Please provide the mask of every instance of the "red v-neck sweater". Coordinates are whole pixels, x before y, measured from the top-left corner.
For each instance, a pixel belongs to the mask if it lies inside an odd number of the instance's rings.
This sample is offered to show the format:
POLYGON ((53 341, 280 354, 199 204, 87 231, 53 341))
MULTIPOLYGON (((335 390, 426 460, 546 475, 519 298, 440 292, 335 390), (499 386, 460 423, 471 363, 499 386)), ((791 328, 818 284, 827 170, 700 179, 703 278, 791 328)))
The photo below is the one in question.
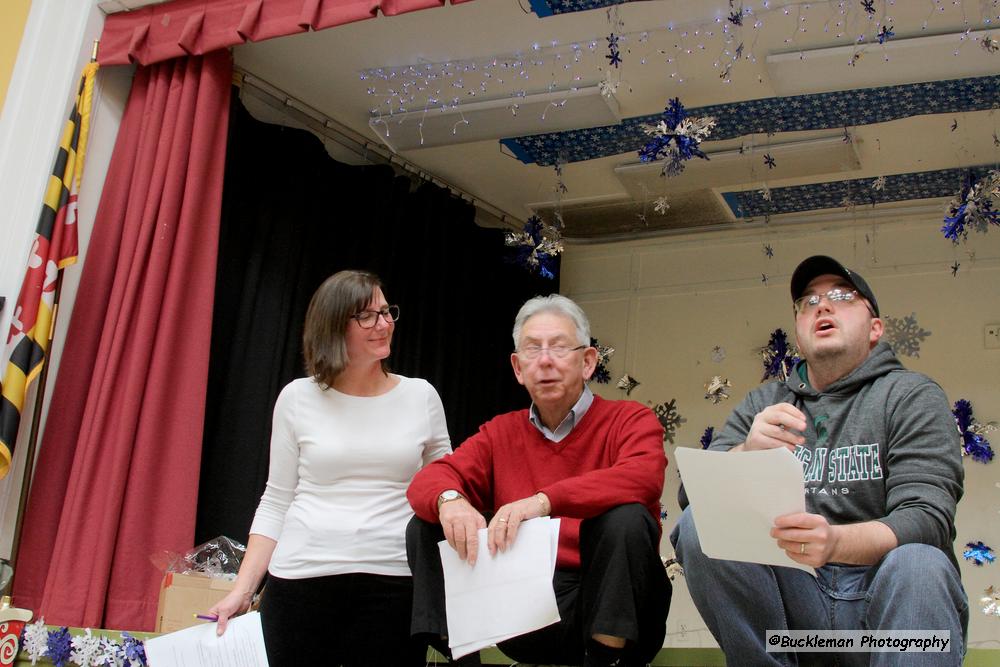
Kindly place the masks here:
POLYGON ((663 449, 663 428, 649 408, 632 401, 607 400, 595 395, 592 405, 567 437, 557 443, 548 440, 530 423, 528 409, 501 415, 484 424, 452 454, 439 459, 418 472, 408 489, 407 496, 417 516, 426 521, 437 523, 437 497, 446 489, 457 489, 481 512, 493 512, 503 505, 543 491, 551 502, 551 516, 561 518, 557 567, 576 570, 580 566, 579 543, 580 522, 625 503, 642 503, 659 524, 660 516, 659 503, 663 488, 666 459, 663 449))

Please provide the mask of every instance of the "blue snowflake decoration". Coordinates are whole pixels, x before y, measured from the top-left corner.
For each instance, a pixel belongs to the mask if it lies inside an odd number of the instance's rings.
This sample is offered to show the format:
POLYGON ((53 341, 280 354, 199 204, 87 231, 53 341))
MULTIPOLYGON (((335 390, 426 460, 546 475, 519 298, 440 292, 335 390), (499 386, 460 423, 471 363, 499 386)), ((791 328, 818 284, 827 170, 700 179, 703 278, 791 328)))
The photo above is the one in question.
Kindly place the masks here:
POLYGON ((71 643, 72 639, 67 627, 62 627, 61 629, 50 631, 48 635, 47 646, 45 656, 57 667, 63 667, 68 663, 71 652, 71 643))
POLYGON ((525 224, 522 232, 508 232, 505 242, 507 246, 515 248, 515 254, 513 261, 533 273, 537 273, 546 279, 554 279, 559 256, 563 250, 561 234, 556 227, 546 224, 537 216, 532 216, 525 224))
POLYGON ((597 338, 591 337, 590 342, 590 346, 596 348, 598 353, 597 365, 591 379, 596 382, 602 384, 608 384, 612 378, 606 365, 615 351, 614 348, 601 345, 597 338))
POLYGON ((772 169, 776 167, 776 162, 772 155, 768 153, 765 154, 763 159, 765 164, 768 168, 768 169, 772 169))
POLYGON ((876 13, 876 9, 874 6, 874 0, 861 0, 861 5, 865 12, 871 16, 876 13))
POLYGON ((618 43, 619 37, 612 32, 607 38, 608 44, 609 54, 605 56, 609 61, 609 65, 618 68, 621 62, 621 58, 618 43))
POLYGON ((885 44, 889 40, 895 36, 892 26, 887 26, 883 25, 878 34, 877 37, 879 44, 885 44))
POLYGON ((994 458, 994 453, 988 440, 984 437, 984 433, 992 429, 992 425, 988 424, 984 426, 977 423, 974 418, 972 405, 968 400, 960 399, 954 405, 952 412, 962 439, 962 453, 971 457, 976 461, 983 463, 988 463, 994 458))
POLYGON ((710 446, 712 439, 714 435, 714 427, 710 426, 705 429, 705 430, 699 441, 702 449, 705 450, 710 446))
POLYGON ((977 566, 981 566, 988 563, 991 564, 995 561, 995 555, 992 549, 981 541, 975 542, 966 543, 966 548, 963 552, 963 557, 968 561, 972 562, 977 566))
POLYGON ((713 116, 689 117, 678 97, 669 101, 657 125, 645 125, 646 134, 652 137, 638 152, 641 162, 651 162, 663 159, 664 163, 662 174, 666 176, 676 176, 684 170, 684 162, 695 157, 708 160, 708 156, 699 148, 700 143, 709 136, 716 122, 713 116))
POLYGON ((136 638, 126 631, 122 631, 121 636, 124 642, 123 651, 126 658, 133 664, 138 663, 145 666, 147 662, 143 641, 136 638))
POLYGON ((964 176, 962 189, 959 195, 950 203, 948 215, 944 219, 944 224, 941 229, 945 237, 956 244, 961 240, 967 240, 969 230, 985 234, 991 225, 1000 226, 1000 213, 994 208, 993 199, 1000 199, 1000 170, 992 170, 978 182, 972 183, 971 173, 964 176))
POLYGON ((735 26, 743 26, 743 17, 741 11, 732 11, 728 17, 728 21, 735 26))
POLYGON ((800 360, 798 353, 794 346, 789 345, 787 334, 779 327, 770 336, 768 345, 760 350, 763 361, 764 371, 761 382, 771 378, 783 380, 787 379, 793 368, 800 360))

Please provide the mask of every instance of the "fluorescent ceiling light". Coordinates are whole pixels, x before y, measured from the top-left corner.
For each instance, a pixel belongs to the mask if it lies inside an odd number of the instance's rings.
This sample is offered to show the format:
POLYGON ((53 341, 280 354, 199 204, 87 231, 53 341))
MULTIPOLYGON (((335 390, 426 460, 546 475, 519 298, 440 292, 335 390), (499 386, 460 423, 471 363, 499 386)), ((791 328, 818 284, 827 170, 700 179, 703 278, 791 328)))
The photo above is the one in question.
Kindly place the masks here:
POLYGON ((370 117, 369 126, 378 139, 395 152, 424 148, 616 124, 621 121, 617 100, 612 96, 602 96, 598 85, 567 91, 556 91, 524 96, 464 103, 452 106, 370 117))
POLYGON ((989 31, 968 32, 888 40, 883 44, 871 43, 773 54, 766 56, 766 64, 775 93, 782 96, 923 82, 993 75, 998 72, 997 57, 982 48, 981 40, 989 31), (857 54, 861 54, 854 66, 850 64, 857 54))

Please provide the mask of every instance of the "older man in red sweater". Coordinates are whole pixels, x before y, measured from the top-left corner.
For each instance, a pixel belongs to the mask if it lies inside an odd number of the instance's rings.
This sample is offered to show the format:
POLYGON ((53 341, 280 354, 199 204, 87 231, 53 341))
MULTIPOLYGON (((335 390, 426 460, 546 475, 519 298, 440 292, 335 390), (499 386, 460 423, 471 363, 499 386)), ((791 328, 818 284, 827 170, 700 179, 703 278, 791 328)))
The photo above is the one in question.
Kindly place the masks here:
POLYGON ((486 423, 454 452, 419 471, 406 494, 416 514, 407 529, 407 548, 415 585, 412 633, 428 637, 433 645, 447 634, 442 574, 437 542, 444 538, 460 557, 474 564, 477 557, 477 530, 488 527, 488 547, 492 554, 512 546, 522 521, 542 516, 561 518, 557 564, 553 584, 562 621, 499 644, 506 655, 521 662, 593 666, 646 664, 662 645, 671 591, 658 551, 660 535, 659 506, 666 464, 662 443, 663 430, 652 411, 636 402, 606 400, 594 395, 585 384, 596 368, 597 350, 590 346, 589 322, 579 306, 566 297, 554 295, 528 300, 518 313, 512 333, 516 350, 510 358, 517 381, 526 387, 532 400, 531 408, 501 415, 486 423), (493 515, 488 526, 483 514, 493 515))

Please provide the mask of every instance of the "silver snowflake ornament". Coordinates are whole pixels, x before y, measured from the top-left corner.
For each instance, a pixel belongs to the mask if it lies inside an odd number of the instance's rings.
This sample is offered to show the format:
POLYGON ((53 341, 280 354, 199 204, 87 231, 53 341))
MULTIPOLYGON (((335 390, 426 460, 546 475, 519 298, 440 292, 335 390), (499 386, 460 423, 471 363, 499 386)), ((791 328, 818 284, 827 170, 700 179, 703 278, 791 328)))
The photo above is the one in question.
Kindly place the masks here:
POLYGON ((982 609, 983 613, 989 616, 991 615, 1000 618, 1000 588, 990 585, 984 591, 984 596, 980 600, 983 606, 982 609))
POLYGON ((661 196, 654 200, 654 211, 661 215, 665 215, 667 211, 670 207, 668 200, 666 196, 661 196))
POLYGON ((706 390, 705 397, 706 400, 711 400, 714 405, 718 404, 722 401, 730 398, 728 391, 732 386, 729 380, 717 375, 712 377, 710 381, 704 385, 706 390))
POLYGON ((919 358, 920 348, 922 341, 930 336, 931 332, 923 329, 917 322, 915 312, 903 318, 887 316, 883 319, 885 326, 885 339, 897 354, 912 357, 919 358))
POLYGON ((617 382, 616 386, 626 392, 626 396, 630 395, 631 391, 641 383, 637 380, 628 374, 624 374, 617 382))

